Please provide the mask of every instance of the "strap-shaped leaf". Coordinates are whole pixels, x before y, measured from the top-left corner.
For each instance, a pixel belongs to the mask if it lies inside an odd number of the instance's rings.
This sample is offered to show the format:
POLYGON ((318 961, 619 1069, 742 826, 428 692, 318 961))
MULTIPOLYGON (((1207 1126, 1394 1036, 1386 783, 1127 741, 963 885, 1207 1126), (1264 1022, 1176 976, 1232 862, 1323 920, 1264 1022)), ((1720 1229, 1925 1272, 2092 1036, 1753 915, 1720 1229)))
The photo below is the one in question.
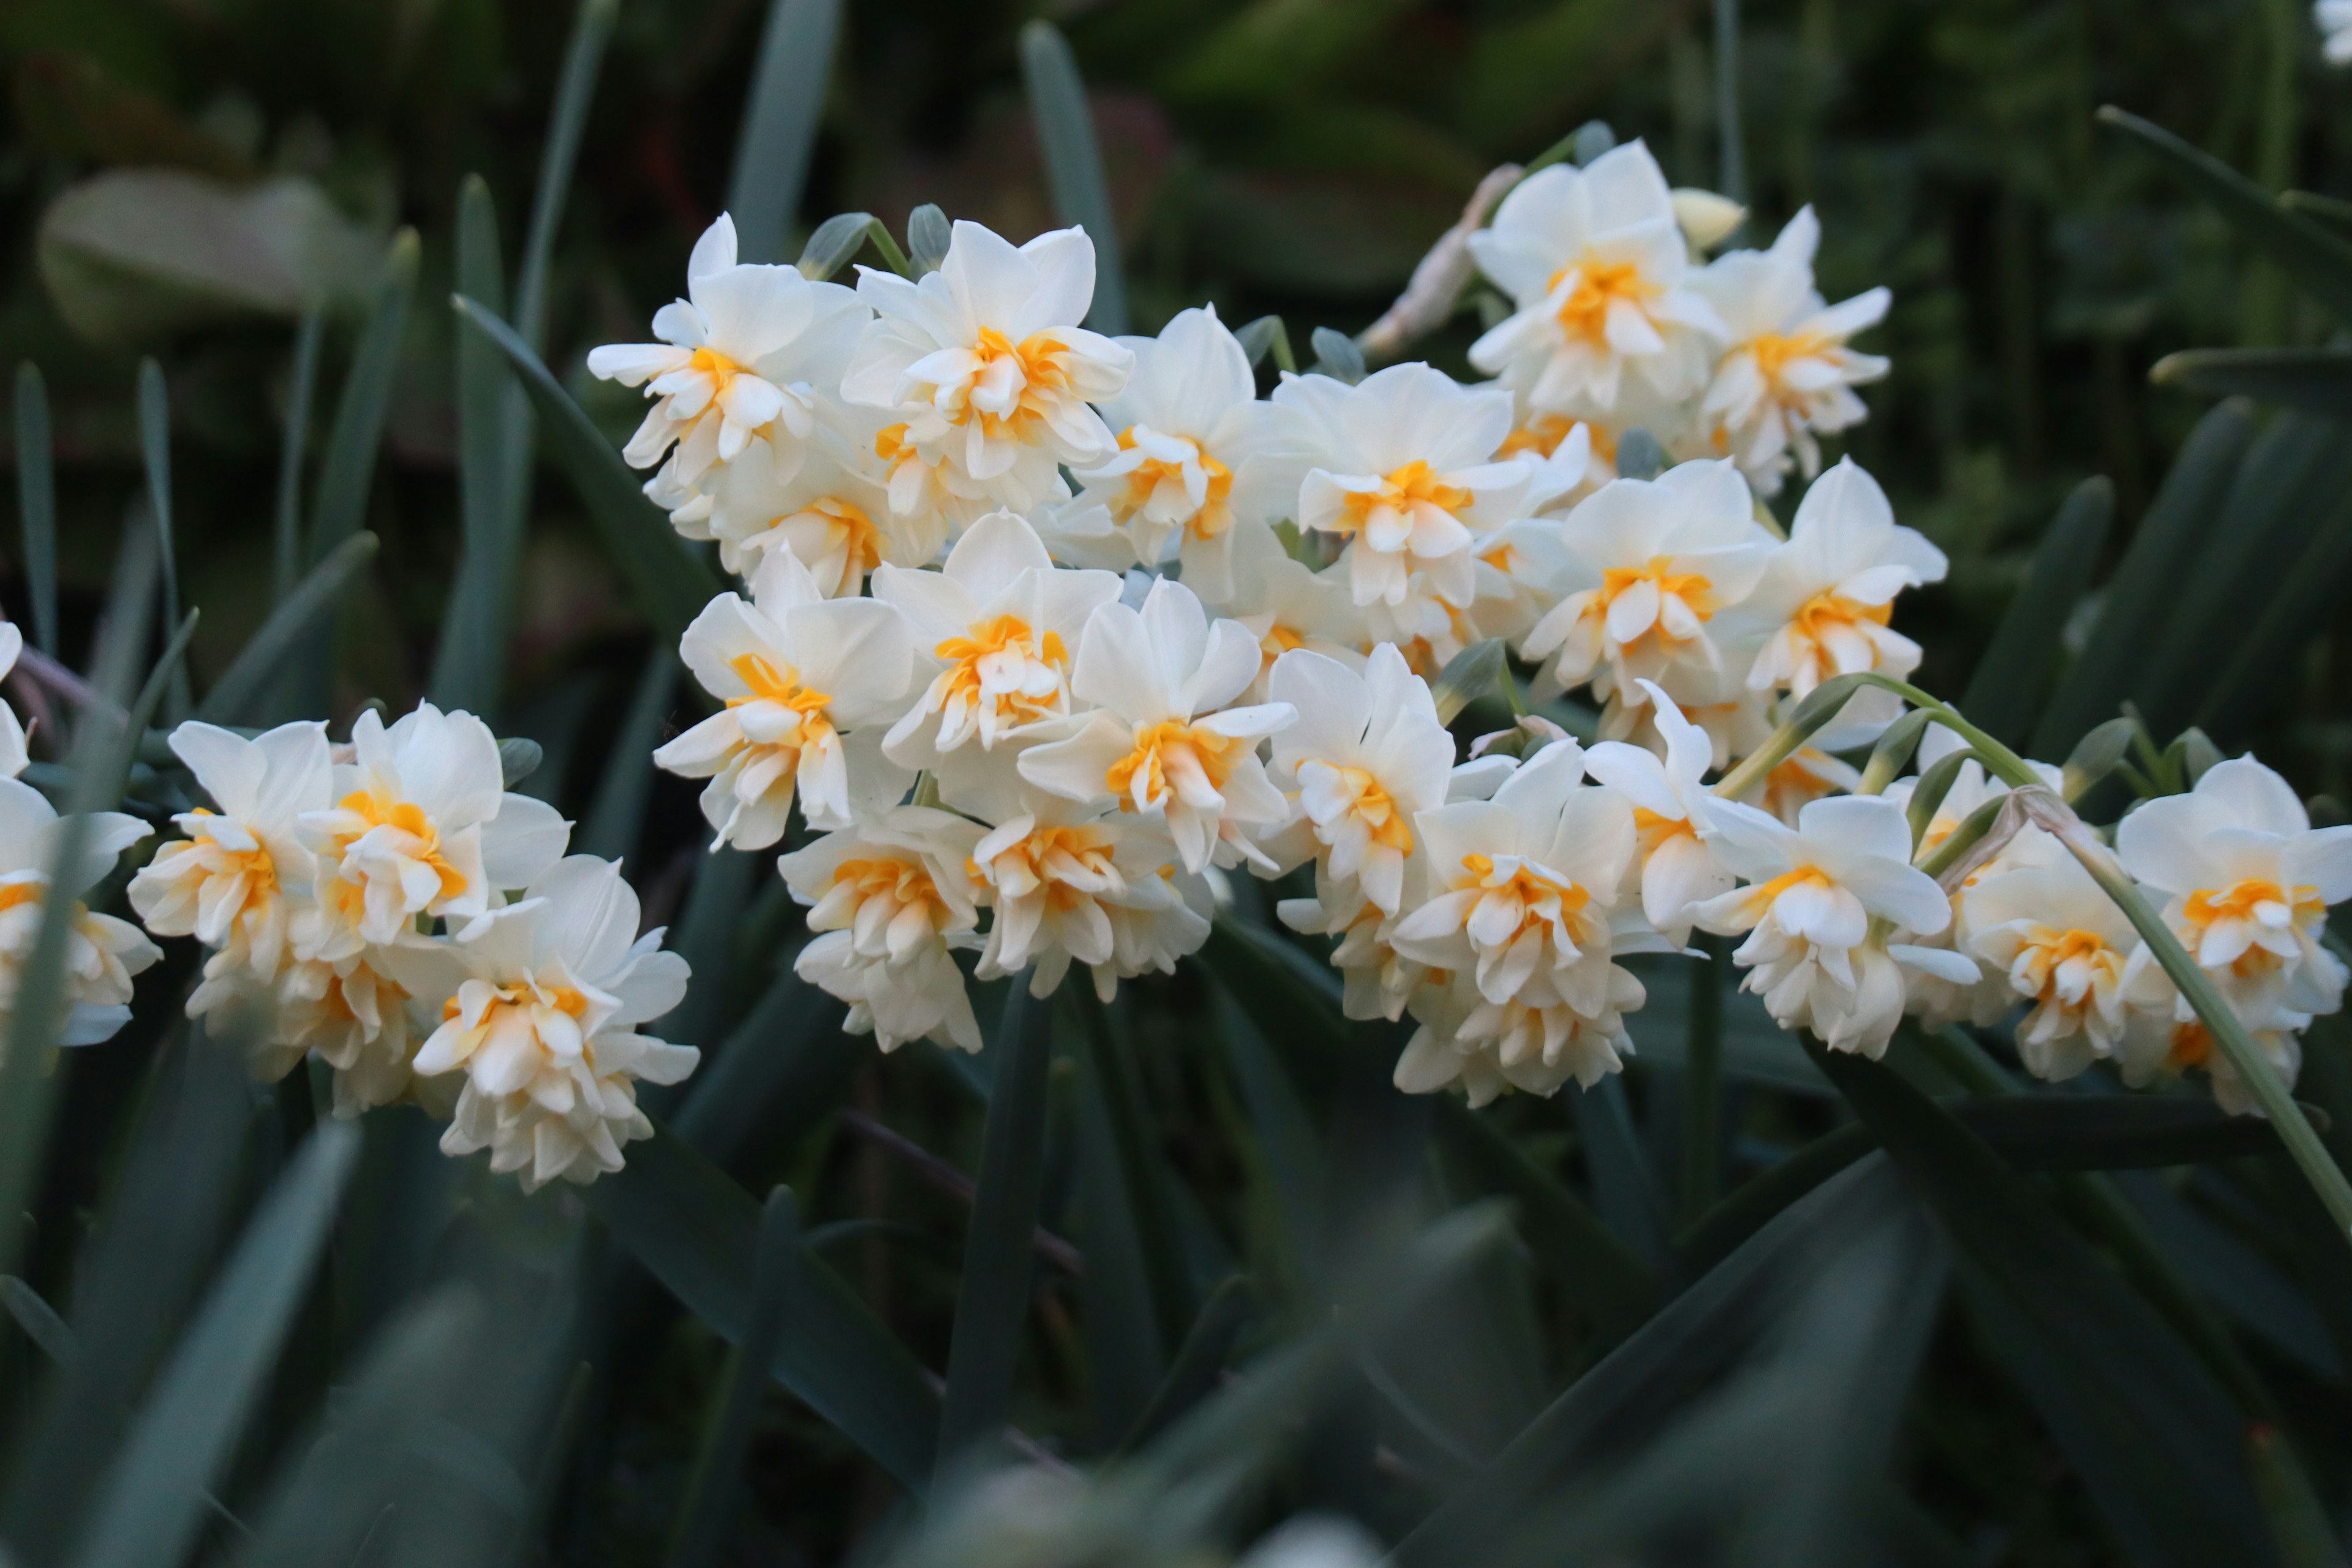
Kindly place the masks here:
POLYGON ((1152 1269, 1110 1104, 1099 1045, 1080 1056, 1075 1121, 1075 1184, 1070 1199, 1086 1268, 1078 1284, 1081 1328, 1087 1346, 1094 1432, 1106 1448, 1136 1427, 1168 1374, 1167 1333, 1153 1300, 1152 1269))
POLYGON ((54 658, 58 653, 56 537, 56 501, 50 417, 44 379, 36 364, 20 362, 16 374, 15 406, 18 492, 25 568, 33 614, 37 646, 54 658))
POLYGON ((1961 1251, 1969 1297, 2026 1394, 2050 1425, 2132 1562, 2146 1565, 2269 1562, 2273 1556, 2247 1470, 2241 1440, 2242 1418, 2205 1368, 2147 1303, 2096 1261, 2038 1193, 1958 1121, 1889 1068, 1864 1058, 1815 1049, 1816 1058, 1941 1219, 1961 1251), (2183 1488, 2179 1478, 2194 1474, 2200 1484, 2183 1488))
MULTIPOLYGON (((793 1310, 771 1365, 774 1377, 911 1490, 920 1495, 930 1479, 939 1407, 922 1368, 839 1277, 803 1249, 791 1294, 793 1310)), ((679 1300, 729 1341, 740 1343, 749 1327, 760 1208, 741 1188, 658 1124, 655 1137, 628 1145, 626 1168, 585 1188, 584 1199, 619 1242, 679 1300)))
POLYGON ((1600 1217, 1618 1238, 1654 1267, 1663 1267, 1672 1256, 1667 1205, 1635 1125, 1622 1079, 1612 1074, 1570 1101, 1583 1144, 1587 1173, 1600 1217))
POLYGON ((656 772, 649 756, 667 712, 679 666, 671 647, 658 642, 649 654, 629 705, 614 735, 596 793, 574 844, 576 851, 619 860, 633 856, 640 838, 656 772))
POLYGON ((2114 515, 2114 486, 2102 476, 2084 479, 2062 505, 2034 556, 2029 571, 1971 678, 1960 707, 1977 725, 2008 744, 2021 744, 2055 673, 2062 636, 2074 606, 2087 590, 2114 515))
MULTIPOLYGON (((173 498, 169 394, 163 370, 152 357, 141 361, 138 386, 138 419, 146 479, 149 512, 156 531, 160 550, 163 626, 175 628, 180 621, 180 595, 173 498)), ((174 669, 169 680, 164 712, 173 721, 187 712, 189 705, 188 677, 184 666, 174 669)))
POLYGON ((2086 647, 2061 680, 2034 731, 2031 755, 2049 759, 2063 755, 2091 728, 2116 716, 2120 703, 2147 690, 2141 683, 2152 649, 2161 648, 2177 631, 2169 620, 2202 533, 2213 527, 2255 433, 2250 411, 2242 403, 2226 403, 2207 413, 2183 446, 2102 595, 2102 605, 2086 647))
POLYGON ((801 1132, 828 1114, 857 1066, 867 1059, 871 1043, 842 1032, 845 1006, 786 968, 688 1084, 675 1122, 677 1137, 714 1163, 728 1164, 756 1130, 780 1147, 789 1147, 801 1132))
POLYGON ((1093 330, 1113 336, 1128 331, 1127 309, 1115 216, 1089 105, 1068 42, 1051 22, 1037 18, 1023 26, 1020 42, 1024 76, 1057 215, 1064 223, 1084 227, 1096 251, 1096 288, 1087 322, 1093 330))
POLYGON ((1238 1340, 1255 1308, 1249 1280, 1238 1274, 1230 1278, 1209 1294, 1160 1385, 1156 1389, 1119 1446, 1120 1452, 1134 1452, 1182 1415, 1214 1388, 1238 1340))
POLYGON ((521 341, 536 354, 543 342, 546 280, 555 237, 567 204, 581 142, 604 55, 620 7, 620 0, 580 0, 567 47, 540 167, 530 223, 516 279, 513 320, 521 341))
POLYGON ((2165 129, 2112 105, 2096 111, 2099 121, 2130 135, 2156 153, 2217 210, 2241 234, 2343 324, 2352 326, 2352 245, 2322 226, 2284 205, 2274 195, 2165 129))
POLYGON ((1034 1266, 1033 1243, 1043 1173, 1046 1082, 1052 1036, 1050 1004, 1029 995, 1025 974, 1015 979, 993 1047, 1002 1056, 993 1076, 976 1193, 964 1249, 938 1447, 942 1465, 982 1458, 1000 1442, 1009 1407, 1034 1266))
MULTIPOLYGON (((458 483, 462 548, 441 631, 428 689, 434 701, 446 710, 494 712, 503 683, 509 584, 505 535, 509 519, 511 442, 506 426, 512 377, 500 353, 478 334, 460 332, 456 346, 456 397, 458 415, 458 483)), ((497 216, 488 184, 479 175, 469 175, 461 186, 458 205, 457 284, 459 292, 502 311, 506 307, 497 216)))
POLYGON ((281 443, 274 518, 273 599, 280 602, 294 590, 305 564, 302 522, 302 483, 326 314, 322 306, 313 305, 304 310, 298 325, 285 426, 281 443))
POLYGON ((775 0, 770 9, 738 143, 729 191, 729 209, 737 230, 739 259, 748 264, 781 261, 785 236, 798 211, 814 147, 841 12, 841 0, 775 0))
POLYGON ((224 726, 259 723, 277 679, 296 654, 311 644, 311 635, 327 624, 346 590, 378 552, 376 535, 363 531, 345 541, 310 571, 297 588, 281 601, 195 707, 195 718, 224 726))
POLYGON ((2339 419, 2352 419, 2352 350, 2331 348, 2302 349, 2208 349, 2179 351, 2163 357, 2149 372, 2156 383, 2218 395, 2242 395, 2339 419))
POLYGON ((263 1389, 331 1226, 361 1146, 358 1128, 345 1121, 320 1124, 265 1199, 133 1426, 95 1502, 74 1561, 85 1568, 169 1568, 183 1559, 209 1511, 205 1500, 232 1455, 252 1403, 263 1389))
POLYGON ((617 569, 659 635, 677 637, 722 586, 708 567, 688 552, 659 509, 647 500, 625 463, 509 325, 479 303, 459 294, 452 303, 467 329, 484 335, 506 358, 535 410, 617 569))
POLYGON ((341 395, 315 489, 307 558, 315 564, 362 530, 367 510, 422 245, 414 230, 403 230, 392 245, 341 395))

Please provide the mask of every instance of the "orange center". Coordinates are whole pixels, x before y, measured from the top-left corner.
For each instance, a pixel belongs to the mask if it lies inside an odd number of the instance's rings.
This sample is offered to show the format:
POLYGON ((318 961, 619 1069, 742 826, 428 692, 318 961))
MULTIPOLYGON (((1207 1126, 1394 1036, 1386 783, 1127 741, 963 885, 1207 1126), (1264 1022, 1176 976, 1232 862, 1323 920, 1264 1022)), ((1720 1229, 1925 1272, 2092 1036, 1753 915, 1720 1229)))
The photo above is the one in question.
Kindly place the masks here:
POLYGON ((1104 878, 1113 877, 1112 850, 1106 834, 1087 826, 1041 826, 995 857, 991 865, 996 887, 1016 894, 1024 890, 1016 885, 1024 879, 1042 891, 1048 908, 1057 913, 1068 912, 1092 897, 1064 880, 1066 870, 1081 870, 1104 878))
MULTIPOLYGON (((982 697, 982 662, 992 656, 1009 653, 1052 667, 1058 675, 1066 672, 1068 653, 1057 632, 1047 631, 1040 642, 1028 622, 1009 614, 967 629, 967 635, 949 638, 935 646, 934 656, 948 663, 946 695, 977 707, 982 697)), ((1034 699, 1016 690, 998 693, 999 710, 1034 719, 1054 710, 1051 699, 1034 699)))
MULTIPOLYGON (((1616 599, 1643 581, 1655 584, 1661 601, 1669 596, 1681 599, 1699 621, 1708 620, 1719 606, 1713 595, 1711 579, 1697 573, 1676 574, 1670 572, 1671 557, 1655 556, 1640 567, 1605 567, 1602 584, 1594 605, 1595 612, 1603 616, 1616 599)), ((1664 641, 1679 641, 1664 629, 1662 620, 1655 620, 1641 636, 1657 635, 1664 641)))
POLYGON ((37 879, 0 884, 0 911, 30 903, 39 903, 45 896, 46 883, 37 879))
POLYGON ((1555 917, 1575 928, 1585 923, 1580 916, 1591 901, 1591 895, 1578 884, 1559 882, 1532 871, 1522 862, 1507 877, 1498 880, 1493 858, 1481 853, 1464 856, 1462 864, 1471 876, 1457 888, 1476 888, 1490 895, 1500 893, 1516 899, 1521 906, 1521 921, 1512 937, 1495 945, 1506 948, 1534 928, 1549 924, 1555 917))
POLYGON ((1334 766, 1334 771, 1346 780, 1352 798, 1349 812, 1366 825, 1373 842, 1404 854, 1410 854, 1414 843, 1411 828, 1386 790, 1369 771, 1350 766, 1334 766))
POLYGON ((942 412, 950 422, 961 425, 977 419, 988 436, 1017 435, 1045 418, 1047 395, 1067 392, 1070 383, 1060 359, 1066 346, 1050 331, 1034 334, 1016 345, 995 329, 982 327, 971 348, 983 365, 971 379, 977 384, 997 363, 1009 359, 1015 363, 1024 384, 1015 408, 1008 416, 982 410, 971 404, 969 390, 942 412))
POLYGON ((1760 921, 1781 893, 1801 885, 1830 889, 1835 885, 1827 875, 1812 866, 1802 866, 1750 889, 1746 901, 1747 913, 1760 921))
MULTIPOLYGON (((2184 899, 2184 917, 2200 934, 2212 924, 2224 919, 2257 922, 2256 910, 2264 903, 2282 905, 2290 910, 2292 921, 2296 926, 2324 919, 2326 910, 2315 887, 2299 886, 2290 891, 2276 882, 2263 879, 2246 879, 2220 890, 2198 889, 2184 899)), ((2232 972, 2242 974, 2278 965, 2280 958, 2263 947, 2252 946, 2232 963, 2232 972)))
POLYGON ((729 666, 749 689, 746 693, 725 700, 727 707, 733 708, 759 701, 772 702, 802 713, 805 723, 820 723, 830 696, 801 684, 796 671, 790 667, 780 668, 760 654, 742 654, 730 660, 729 666))
POLYGON ((1818 356, 1831 345, 1827 340, 1815 333, 1780 334, 1767 333, 1752 341, 1748 349, 1763 379, 1777 389, 1787 366, 1793 361, 1818 356))
POLYGON ((915 863, 895 858, 845 859, 835 868, 834 885, 852 885, 860 902, 876 898, 887 898, 898 907, 920 907, 934 930, 944 930, 951 916, 928 871, 915 863))
POLYGON ((1637 805, 1634 815, 1639 853, 1645 859, 1655 853, 1667 842, 1678 837, 1696 837, 1696 832, 1688 818, 1667 816, 1637 805))
MULTIPOLYGON (((444 857, 436 827, 418 805, 406 801, 386 802, 366 790, 351 792, 338 803, 339 808, 355 813, 365 821, 369 829, 390 826, 415 840, 415 847, 406 852, 410 858, 425 862, 440 877, 440 898, 455 898, 466 889, 468 880, 444 857)), ((366 830, 337 837, 337 850, 347 850, 366 830)))
POLYGON ((1571 269, 1577 274, 1576 283, 1557 310, 1557 319, 1568 338, 1582 340, 1597 348, 1606 348, 1607 319, 1612 306, 1622 301, 1639 308, 1663 291, 1644 278, 1636 264, 1601 262, 1588 256, 1572 268, 1555 272, 1548 288, 1556 288, 1571 269))
POLYGON ((1165 721, 1139 729, 1131 752, 1113 763, 1105 775, 1108 787, 1121 798, 1121 810, 1134 810, 1133 786, 1139 772, 1144 775, 1144 798, 1157 801, 1168 794, 1167 767, 1171 753, 1188 752, 1213 786, 1222 791, 1233 769, 1250 742, 1173 721, 1165 721))
POLYGON ((1390 473, 1374 490, 1349 492, 1344 498, 1342 517, 1331 526, 1331 531, 1351 535, 1365 526, 1372 510, 1384 506, 1402 512, 1422 505, 1432 505, 1450 514, 1468 508, 1474 497, 1468 489, 1444 482, 1425 460, 1417 459, 1390 473))
MULTIPOLYGON (((1230 468, 1197 447, 1197 463, 1207 477, 1206 496, 1186 526, 1193 537, 1205 540, 1216 537, 1230 528, 1233 519, 1227 501, 1234 482, 1230 468)), ((1126 492, 1108 502, 1118 523, 1125 524, 1144 509, 1162 482, 1183 488, 1182 465, 1150 457, 1129 473, 1126 492)), ((1132 425, 1117 437, 1121 449, 1132 449, 1136 445, 1132 425)))
MULTIPOLYGON (((500 1010, 527 1008, 543 1003, 576 1018, 584 1016, 588 1004, 583 994, 569 986, 550 987, 543 994, 537 988, 527 985, 499 986, 476 1027, 486 1031, 500 1010)), ((458 996, 453 995, 443 1004, 444 1023, 458 1018, 464 1010, 458 996)), ((331 984, 331 989, 340 997, 340 984, 331 984)), ((341 1003, 347 1012, 348 1002, 341 1003)))
POLYGON ((829 495, 809 502, 795 513, 774 520, 773 527, 801 517, 820 519, 825 527, 828 550, 839 550, 846 558, 845 576, 853 571, 859 582, 881 562, 881 533, 866 512, 853 502, 829 495))
POLYGON ((1862 605, 1829 590, 1808 599, 1795 613, 1791 619, 1800 636, 1818 644, 1838 629, 1871 623, 1884 627, 1891 622, 1892 604, 1862 605))
POLYGON ((708 347, 695 349, 689 360, 688 367, 708 375, 714 384, 713 403, 724 395, 737 376, 745 374, 743 367, 725 354, 708 347))

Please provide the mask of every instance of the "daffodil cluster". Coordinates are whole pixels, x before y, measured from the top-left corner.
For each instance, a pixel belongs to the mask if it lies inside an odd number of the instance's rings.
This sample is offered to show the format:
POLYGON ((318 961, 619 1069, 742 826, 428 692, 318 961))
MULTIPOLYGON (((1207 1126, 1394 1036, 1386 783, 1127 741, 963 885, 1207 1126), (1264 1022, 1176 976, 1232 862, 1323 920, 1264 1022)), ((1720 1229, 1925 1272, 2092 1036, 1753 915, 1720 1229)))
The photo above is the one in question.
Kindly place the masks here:
MULTIPOLYGON (((559 1177, 583 1183, 622 1167, 622 1145, 652 1131, 635 1098, 636 1082, 676 1083, 693 1070, 698 1053, 636 1032, 682 999, 688 973, 682 959, 660 950, 661 931, 638 934, 639 902, 614 861, 567 854, 570 825, 542 801, 504 790, 499 744, 478 717, 424 705, 387 727, 373 709, 360 714, 346 745, 331 745, 324 724, 297 721, 251 737, 194 721, 173 731, 169 744, 208 803, 174 816, 178 830, 131 879, 129 900, 152 935, 194 938, 210 951, 186 1012, 248 1044, 257 1075, 275 1080, 314 1053, 331 1070, 337 1115, 411 1100, 448 1121, 441 1147, 454 1155, 488 1149, 494 1171, 519 1173, 527 1190, 559 1177)), ((124 926, 150 963, 156 950, 124 926)))
MULTIPOLYGON (((1404 1089, 1549 1092, 1620 1068, 1644 987, 1621 960, 1721 933, 1774 1017, 1841 1050, 1879 1054, 1906 1013, 1935 1022, 2024 1013, 2020 1048, 2048 1077, 2112 1057, 2130 1078, 2203 1063, 2232 1104, 2238 1094, 2117 911, 2042 828, 2015 824, 1953 870, 1944 838, 2000 786, 1969 763, 1915 832, 1909 779, 1870 790, 1846 754, 1874 742, 1902 705, 1875 689, 1769 766, 1742 767, 1825 680, 1909 677, 1922 651, 1892 626, 1899 595, 1943 577, 1947 562, 1850 460, 1818 475, 1818 440, 1863 416, 1853 389, 1885 368, 1846 344, 1885 310, 1884 289, 1828 308, 1812 288, 1810 212, 1764 251, 1699 258, 1730 226, 1721 200, 1671 191, 1640 144, 1522 181, 1469 246, 1515 307, 1472 351, 1487 384, 1403 363, 1356 380, 1286 373, 1262 399, 1249 354, 1210 307, 1181 311, 1153 338, 1088 331, 1095 254, 1077 228, 1015 246, 969 222, 920 279, 864 269, 854 290, 736 259, 725 218, 696 247, 686 300, 656 318, 660 344, 599 349, 592 368, 645 386, 654 403, 629 452, 677 522, 744 580, 696 619, 680 647, 713 710, 655 753, 661 767, 699 780, 714 852, 772 848, 814 934, 796 963, 887 1050, 914 1037, 978 1049, 968 980, 1019 975, 1041 997, 1082 965, 1099 997, 1201 947, 1234 874, 1297 879, 1279 919, 1329 943, 1350 1016, 1413 1021, 1395 1076, 1404 1089), (1460 756, 1435 686, 1466 648, 1499 640, 1536 669, 1537 697, 1583 692, 1599 711, 1589 747, 1538 716, 1460 756), (1615 475, 1610 443, 1638 424, 1683 460, 1649 478, 1615 475), (1760 503, 1796 468, 1811 479, 1785 536, 1760 503)), ((2127 820, 2118 848, 2285 1067, 2296 1030, 2340 1000, 2344 973, 2316 934, 2324 906, 2352 890, 2352 848, 2309 828, 2276 776, 2245 760, 2127 820)))

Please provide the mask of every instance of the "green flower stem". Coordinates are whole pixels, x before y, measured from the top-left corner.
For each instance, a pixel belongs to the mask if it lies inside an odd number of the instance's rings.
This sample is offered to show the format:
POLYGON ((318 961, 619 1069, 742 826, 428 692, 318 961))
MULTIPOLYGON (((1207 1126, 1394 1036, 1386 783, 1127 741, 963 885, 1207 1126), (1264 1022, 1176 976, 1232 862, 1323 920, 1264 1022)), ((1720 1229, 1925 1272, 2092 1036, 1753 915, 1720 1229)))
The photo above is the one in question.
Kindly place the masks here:
POLYGON ((899 276, 911 279, 916 279, 916 273, 906 253, 879 218, 870 221, 867 229, 868 237, 887 265, 899 276))
POLYGON ((1995 797, 1981 804, 1949 834, 1917 868, 1927 875, 1940 880, 1945 872, 1980 842, 1992 826, 2002 807, 2001 797, 1995 797))
POLYGON ((1729 944, 1726 939, 1709 934, 1697 938, 1706 953, 1690 971, 1686 1054, 1683 1089, 1683 1150, 1681 1199, 1685 1223, 1696 1220, 1713 1205, 1720 1184, 1719 1156, 1721 1139, 1724 988, 1729 978, 1729 944))

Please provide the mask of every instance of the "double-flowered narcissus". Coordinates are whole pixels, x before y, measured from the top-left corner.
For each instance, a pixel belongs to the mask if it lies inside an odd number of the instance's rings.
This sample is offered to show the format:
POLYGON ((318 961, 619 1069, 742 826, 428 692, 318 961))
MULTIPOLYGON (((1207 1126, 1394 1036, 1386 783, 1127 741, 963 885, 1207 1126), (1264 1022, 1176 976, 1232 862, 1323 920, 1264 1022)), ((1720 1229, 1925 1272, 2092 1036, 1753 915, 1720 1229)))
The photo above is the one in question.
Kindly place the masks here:
MULTIPOLYGON (((2071 817, 2059 770, 2015 759, 1912 686, 1923 650, 1898 625, 1904 595, 1941 582, 1948 563, 1852 459, 1822 463, 1887 362, 1853 345, 1890 308, 1885 289, 1832 305, 1813 282, 1821 224, 1804 209, 1764 248, 1715 253, 1745 217, 1720 196, 1673 190, 1637 142, 1520 181, 1467 250, 1503 300, 1469 356, 1484 384, 1409 362, 1359 377, 1262 371, 1211 306, 1178 310, 1149 337, 1091 331, 1097 254, 1080 227, 1014 243, 966 221, 929 272, 863 270, 854 289, 739 259, 727 218, 702 237, 649 344, 598 348, 588 365, 653 400, 625 453, 677 528, 742 581, 696 616, 679 646, 702 697, 652 760, 702 787, 709 853, 770 852, 807 926, 792 964, 887 1052, 915 1039, 980 1050, 972 984, 1010 978, 1045 997, 1080 966, 1095 996, 1176 966, 1229 920, 1332 963, 1349 1017, 1397 1025, 1399 1087, 1489 1098, 1596 1083, 1634 1053, 1646 988, 1625 961, 1668 962, 1713 932, 1771 1018, 1836 1050, 1880 1056, 1903 1026, 2012 1026, 2020 1061, 2050 1080, 2105 1065, 2131 1084, 2202 1070, 2225 1106, 2252 1109, 2250 1087, 2099 878, 2135 879, 2279 1073, 2296 1072, 2301 1035, 2346 989, 2324 915, 2352 892, 2352 828, 2315 828, 2287 784, 2252 757, 2224 762, 2097 831, 2071 817), (1505 653, 1531 671, 1537 710, 1454 731, 1521 699, 1505 653), (1906 706, 1941 721, 1872 761, 1906 706), (1785 534, 1768 501, 1800 480, 1785 534)), ((342 745, 312 722, 247 734, 190 721, 169 738, 194 792, 128 890, 149 931, 209 950, 187 1011, 245 1041, 264 1077, 319 1056, 342 1115, 404 1100, 446 1121, 443 1146, 536 1184, 614 1172, 649 1127, 635 1086, 685 1078, 698 1053, 647 1033, 688 982, 614 862, 567 853, 569 824, 502 783, 499 745, 480 719, 425 705, 391 723, 363 711, 342 745)), ((74 866, 53 868, 57 812, 25 783, 25 727, 0 708, 0 1009, 9 1006, 54 874, 78 898, 149 830, 131 816, 96 818, 74 866)), ((104 1038, 156 950, 138 931, 74 903, 67 1044, 104 1038)), ((21 643, 0 623, 0 673, 21 643)))

